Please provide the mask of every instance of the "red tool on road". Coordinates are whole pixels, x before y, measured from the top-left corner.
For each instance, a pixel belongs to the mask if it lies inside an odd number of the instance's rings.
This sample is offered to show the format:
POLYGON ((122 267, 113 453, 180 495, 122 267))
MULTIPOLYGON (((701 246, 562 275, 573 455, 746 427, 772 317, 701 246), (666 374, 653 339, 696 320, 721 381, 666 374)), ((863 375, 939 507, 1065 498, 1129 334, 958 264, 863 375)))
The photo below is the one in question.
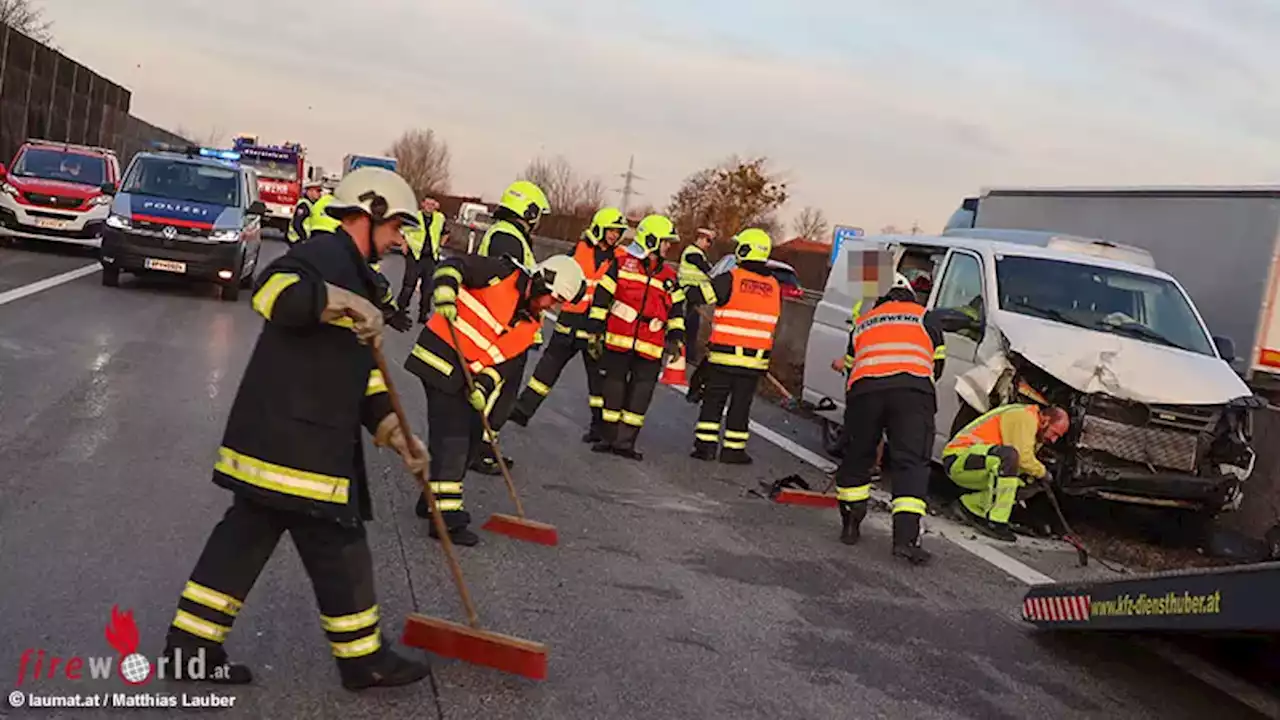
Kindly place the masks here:
MULTIPOLYGON (((469 626, 415 613, 408 616, 402 636, 403 644, 423 649, 443 657, 448 657, 537 680, 546 679, 548 650, 543 644, 481 629, 476 611, 434 494, 425 472, 416 475, 429 507, 433 522, 468 620, 469 626)), ((384 356, 376 346, 373 350, 376 363, 383 377, 391 404, 403 430, 407 433, 410 427, 396 392, 384 356)))
MULTIPOLYGON (((551 546, 558 546, 558 532, 552 525, 527 519, 496 435, 493 431, 485 414, 481 412, 481 418, 483 430, 502 473, 509 496, 516 510, 517 516, 495 513, 482 525, 482 529, 501 534, 520 540, 551 546)), ((463 354, 454 323, 449 320, 448 325, 469 393, 474 392, 474 379, 468 363, 463 354)))
POLYGON ((776 483, 771 498, 774 502, 820 508, 838 508, 838 500, 836 495, 830 493, 834 486, 835 481, 833 477, 824 491, 820 493, 808 489, 808 484, 798 476, 792 475, 776 483))
POLYGON ((689 381, 688 379, 685 347, 682 344, 680 348, 680 354, 669 359, 664 366, 660 379, 661 383, 669 385, 688 386, 689 381))

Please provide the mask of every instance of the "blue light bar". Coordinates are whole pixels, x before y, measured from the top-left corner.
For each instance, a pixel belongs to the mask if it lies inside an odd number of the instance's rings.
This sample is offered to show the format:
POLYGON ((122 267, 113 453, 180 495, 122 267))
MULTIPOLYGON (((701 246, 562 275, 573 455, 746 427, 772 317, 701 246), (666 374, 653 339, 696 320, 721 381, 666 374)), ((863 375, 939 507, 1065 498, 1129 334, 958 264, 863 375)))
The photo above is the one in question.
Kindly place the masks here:
POLYGON ((208 157, 231 161, 237 161, 241 159, 241 153, 230 150, 222 150, 203 147, 199 149, 199 154, 204 157, 208 157))

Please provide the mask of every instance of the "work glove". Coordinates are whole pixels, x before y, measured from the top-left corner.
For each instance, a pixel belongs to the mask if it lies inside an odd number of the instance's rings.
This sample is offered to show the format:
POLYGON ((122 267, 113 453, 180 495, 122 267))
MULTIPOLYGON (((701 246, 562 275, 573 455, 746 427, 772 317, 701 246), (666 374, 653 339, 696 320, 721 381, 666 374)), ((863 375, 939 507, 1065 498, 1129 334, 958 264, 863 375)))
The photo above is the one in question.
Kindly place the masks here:
POLYGON ((447 287, 437 287, 433 293, 433 304, 435 312, 441 315, 451 323, 457 318, 456 295, 447 287))
POLYGON ((672 339, 668 339, 665 344, 664 353, 664 364, 682 356, 683 350, 683 342, 672 339))
POLYGON ((598 361, 603 357, 604 349, 603 337, 598 334, 593 334, 588 336, 587 341, 587 353, 592 360, 598 361))
POLYGON ((384 322, 382 311, 368 300, 354 293, 326 282, 326 305, 321 314, 321 321, 327 323, 343 318, 350 318, 353 322, 353 331, 362 343, 380 346, 384 322))
POLYGON ((398 418, 395 413, 389 413, 380 423, 375 433, 374 442, 377 447, 391 447, 399 454, 409 471, 417 476, 425 472, 428 466, 428 456, 426 448, 421 439, 411 432, 406 433, 400 424, 398 418))
POLYGON ((474 389, 470 391, 468 399, 472 407, 477 411, 481 413, 484 413, 486 406, 486 396, 478 389, 474 389))
POLYGON ((406 310, 401 309, 390 313, 386 321, 387 325, 400 332, 405 332, 409 330, 413 327, 412 322, 406 310))

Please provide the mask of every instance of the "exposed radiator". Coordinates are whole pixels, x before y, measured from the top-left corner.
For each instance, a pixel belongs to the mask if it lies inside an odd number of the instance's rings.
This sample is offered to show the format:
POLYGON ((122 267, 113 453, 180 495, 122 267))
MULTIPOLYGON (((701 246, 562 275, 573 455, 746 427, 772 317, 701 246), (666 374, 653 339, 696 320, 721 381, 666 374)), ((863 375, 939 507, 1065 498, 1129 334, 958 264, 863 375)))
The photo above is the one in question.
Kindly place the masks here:
POLYGON ((1125 424, 1086 414, 1083 420, 1081 433, 1078 443, 1079 447, 1104 452, 1130 462, 1193 473, 1196 469, 1198 434, 1147 426, 1143 427, 1125 424))

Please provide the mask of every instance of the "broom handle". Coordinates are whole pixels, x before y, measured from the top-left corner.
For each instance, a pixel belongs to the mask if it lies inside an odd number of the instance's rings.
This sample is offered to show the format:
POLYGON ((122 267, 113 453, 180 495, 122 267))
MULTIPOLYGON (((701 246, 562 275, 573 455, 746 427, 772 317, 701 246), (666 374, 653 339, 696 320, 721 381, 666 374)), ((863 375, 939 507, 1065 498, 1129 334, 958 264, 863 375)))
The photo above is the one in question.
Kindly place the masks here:
POLYGON ((795 400, 794 396, 770 373, 766 371, 765 376, 773 386, 777 390, 789 400, 795 400))
MULTIPOLYGON (((416 474, 431 512, 433 523, 440 541, 470 625, 474 628, 479 628, 479 619, 463 575, 434 493, 425 472, 416 474)), ((373 346, 372 351, 377 366, 382 375, 393 410, 408 441, 410 426, 393 384, 384 356, 378 346, 373 346)), ((409 453, 417 459, 417 445, 409 441, 409 453)))
MULTIPOLYGON (((497 436, 492 430, 485 412, 479 411, 484 432, 489 439, 490 446, 502 473, 510 499, 513 503, 518 517, 525 520, 524 510, 502 453, 497 436)), ((467 361, 462 351, 454 322, 449 319, 448 324, 450 333, 466 383, 468 393, 474 393, 474 380, 467 361)))

